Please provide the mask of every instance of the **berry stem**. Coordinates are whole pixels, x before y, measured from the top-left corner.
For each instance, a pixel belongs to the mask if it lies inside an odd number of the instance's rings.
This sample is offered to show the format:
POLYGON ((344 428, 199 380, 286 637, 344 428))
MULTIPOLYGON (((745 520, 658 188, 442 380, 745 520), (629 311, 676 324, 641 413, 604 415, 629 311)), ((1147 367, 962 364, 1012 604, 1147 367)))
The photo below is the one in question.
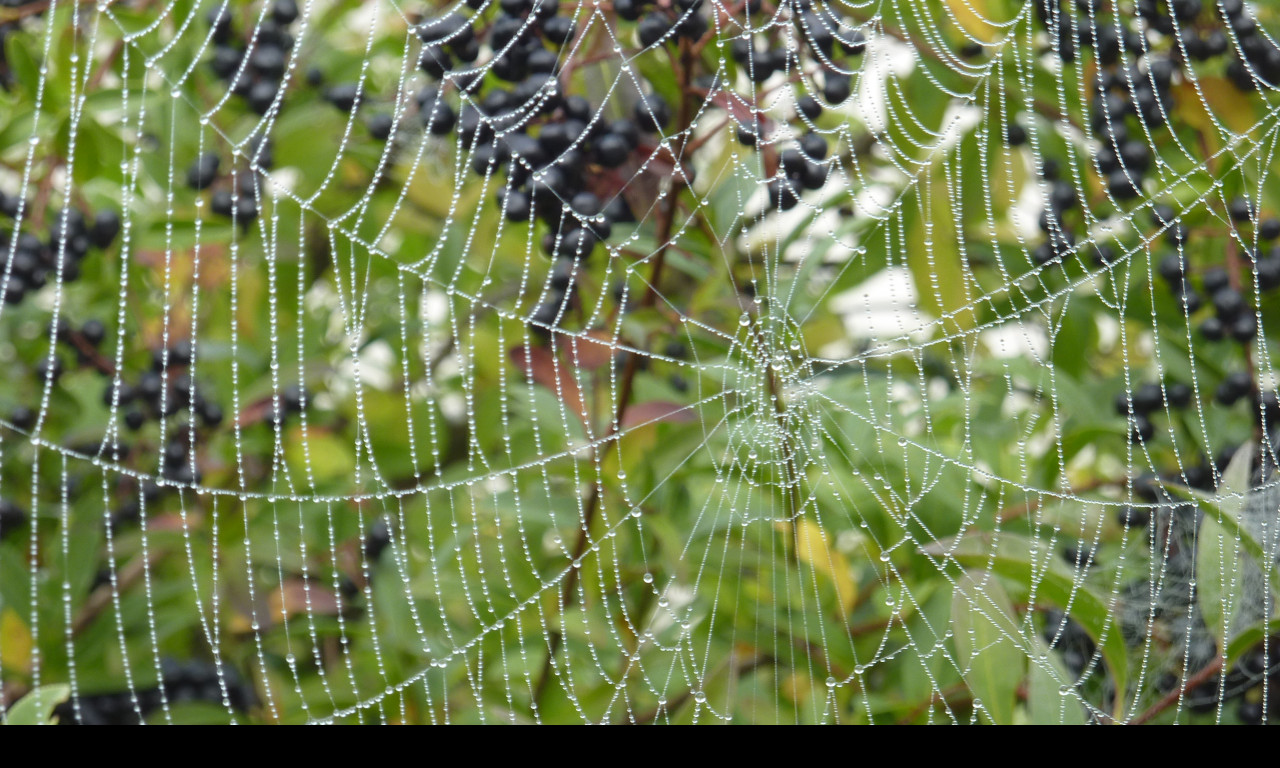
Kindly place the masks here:
POLYGON ((106 376, 115 376, 115 366, 105 357, 86 339, 82 333, 76 330, 71 330, 68 336, 69 340, 79 353, 84 356, 85 360, 91 364, 95 370, 106 376))
POLYGON ((1183 686, 1169 693, 1130 722, 1131 725, 1140 725, 1149 721, 1162 712, 1175 704, 1191 691, 1210 679, 1222 669, 1224 664, 1224 657, 1220 655, 1184 682, 1183 686))
MULTIPOLYGON (((680 44, 682 63, 678 75, 681 98, 676 127, 677 147, 667 149, 674 157, 676 172, 672 177, 672 186, 658 212, 656 223, 658 249, 654 256, 654 264, 641 306, 650 308, 656 303, 659 282, 670 243, 677 198, 684 182, 680 161, 692 117, 690 100, 693 60, 689 41, 681 39, 680 44)), ((628 409, 640 360, 638 355, 633 354, 628 357, 623 373, 615 415, 606 432, 598 461, 602 461, 614 444, 628 409)), ((584 505, 582 525, 573 549, 572 562, 578 562, 591 544, 589 533, 600 506, 601 483, 597 482, 592 488, 584 505)), ((540 707, 549 681, 553 660, 563 640, 561 632, 552 629, 548 639, 548 652, 534 691, 533 700, 535 707, 540 707)), ((570 568, 566 576, 559 603, 562 612, 572 605, 581 568, 570 568)))
POLYGON ((71 625, 71 633, 73 637, 78 636, 92 624, 113 601, 113 595, 123 593, 139 581, 150 567, 161 560, 168 553, 162 548, 153 549, 145 558, 140 555, 122 567, 116 574, 115 585, 109 582, 99 586, 92 592, 82 608, 76 615, 71 625))

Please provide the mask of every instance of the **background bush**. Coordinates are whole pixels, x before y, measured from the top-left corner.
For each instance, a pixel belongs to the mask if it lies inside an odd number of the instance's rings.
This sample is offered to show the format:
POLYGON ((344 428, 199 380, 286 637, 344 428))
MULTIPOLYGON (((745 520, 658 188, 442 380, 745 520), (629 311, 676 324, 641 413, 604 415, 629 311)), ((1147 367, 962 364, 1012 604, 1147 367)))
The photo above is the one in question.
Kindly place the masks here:
MULTIPOLYGON (((1260 722, 1266 718, 1275 555, 1272 426, 1280 411, 1271 359, 1280 258, 1272 144, 1279 64, 1271 8, 1230 2, 1017 3, 1007 0, 855 6, 799 3, 553 4, 142 3, 5 3, 0 138, 5 303, 0 313, 0 499, 0 691, 7 703, 44 690, 61 721, 660 722, 1260 722), (895 313, 866 312, 857 291, 870 291, 895 313)), ((46 708, 30 698, 13 720, 40 720, 46 708)))

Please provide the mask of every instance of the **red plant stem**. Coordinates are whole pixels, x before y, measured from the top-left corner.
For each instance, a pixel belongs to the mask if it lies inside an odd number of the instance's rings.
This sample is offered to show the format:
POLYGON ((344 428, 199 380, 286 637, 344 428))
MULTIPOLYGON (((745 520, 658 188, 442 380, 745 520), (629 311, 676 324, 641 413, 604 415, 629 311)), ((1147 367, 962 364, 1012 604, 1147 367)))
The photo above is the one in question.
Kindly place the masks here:
POLYGON ((1215 659, 1187 680, 1181 688, 1173 691, 1168 694, 1137 717, 1128 723, 1132 725, 1140 725, 1146 723, 1165 710, 1172 706, 1188 693, 1209 680, 1221 670, 1224 664, 1224 657, 1220 655, 1215 659))
MULTIPOLYGON (((656 224, 658 246, 648 287, 640 305, 651 307, 656 302, 659 283, 674 224, 677 197, 684 180, 679 174, 679 162, 692 114, 689 86, 692 80, 693 59, 689 42, 682 39, 680 46, 683 65, 678 74, 682 96, 678 119, 679 148, 670 150, 675 158, 677 171, 663 205, 659 208, 656 224)), ((629 405, 639 364, 638 355, 630 355, 623 373, 617 406, 614 417, 605 434, 599 460, 603 460, 615 442, 614 438, 620 430, 629 405)), ((572 562, 579 562, 590 545, 590 529, 600 506, 600 483, 596 483, 592 488, 584 505, 583 522, 572 553, 572 562)), ((535 688, 533 701, 535 706, 541 703, 550 679, 553 660, 563 640, 560 632, 552 630, 548 642, 548 653, 535 688)), ((566 575, 559 602, 562 611, 572 605, 581 568, 571 568, 566 575)))

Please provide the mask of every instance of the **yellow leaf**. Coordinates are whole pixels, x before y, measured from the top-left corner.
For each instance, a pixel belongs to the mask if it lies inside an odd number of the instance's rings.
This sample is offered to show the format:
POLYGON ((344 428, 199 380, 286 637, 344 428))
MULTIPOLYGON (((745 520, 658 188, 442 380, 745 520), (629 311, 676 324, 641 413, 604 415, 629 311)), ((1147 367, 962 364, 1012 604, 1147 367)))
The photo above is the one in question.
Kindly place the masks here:
POLYGON ((247 634, 253 631, 253 623, 251 618, 239 612, 231 612, 227 626, 229 631, 233 634, 247 634))
POLYGON ((29 673, 31 669, 31 654, 33 646, 32 638, 25 624, 14 609, 6 608, 0 614, 0 657, 6 670, 22 673, 29 673))
POLYGON ((781 691, 790 701, 795 702, 807 701, 812 694, 813 686, 813 680, 807 675, 802 672, 797 671, 785 677, 781 682, 781 691))
POLYGON ((992 42, 998 38, 1000 29, 1006 20, 993 19, 990 3, 985 0, 947 0, 947 5, 951 13, 951 17, 967 32, 973 37, 985 42, 992 42))
POLYGON ((794 536, 797 558, 827 578, 832 584, 840 604, 847 614, 852 611, 857 591, 853 574, 848 562, 842 554, 827 544, 828 537, 818 523, 807 517, 802 517, 794 523, 794 536))
POLYGON ((847 330, 838 316, 831 314, 811 321, 805 324, 803 331, 806 346, 810 349, 817 350, 832 342, 839 341, 847 338, 847 330))
POLYGON ((1258 128, 1254 106, 1250 98, 1222 77, 1201 77, 1197 79, 1198 87, 1189 81, 1180 82, 1174 89, 1176 113, 1201 133, 1210 143, 1210 149, 1216 152, 1223 143, 1223 126, 1237 134, 1249 134, 1258 128))

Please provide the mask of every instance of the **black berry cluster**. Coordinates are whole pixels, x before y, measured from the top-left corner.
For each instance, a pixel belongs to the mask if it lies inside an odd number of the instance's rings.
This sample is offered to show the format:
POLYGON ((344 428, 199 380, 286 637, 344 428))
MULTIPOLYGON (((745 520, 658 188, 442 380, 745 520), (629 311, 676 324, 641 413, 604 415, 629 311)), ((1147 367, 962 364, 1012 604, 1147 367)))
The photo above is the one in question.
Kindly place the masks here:
POLYGON ((161 453, 160 466, 139 463, 151 459, 139 457, 136 461, 128 446, 116 440, 88 450, 91 455, 99 453, 114 461, 136 466, 140 471, 159 474, 162 482, 129 480, 123 484, 119 502, 109 517, 108 524, 115 530, 139 520, 145 501, 149 508, 178 486, 200 485, 202 477, 198 467, 199 425, 211 430, 223 424, 224 416, 221 406, 209 398, 194 384, 190 371, 194 348, 188 340, 178 340, 167 348, 152 351, 152 366, 130 383, 123 375, 118 378, 107 368, 97 368, 109 380, 102 393, 102 404, 122 411, 124 427, 133 432, 141 430, 148 421, 177 418, 184 411, 193 411, 198 422, 180 421, 171 431, 161 453))
POLYGON ((1151 417, 1166 407, 1179 410, 1187 408, 1191 404, 1193 393, 1190 386, 1181 382, 1168 382, 1163 385, 1156 383, 1144 384, 1131 393, 1120 393, 1115 400, 1116 413, 1131 420, 1131 440, 1135 442, 1148 441, 1154 439, 1155 431, 1151 417))
POLYGON ((278 100, 285 85, 290 53, 295 40, 288 28, 299 16, 296 0, 273 0, 267 19, 258 23, 255 10, 255 22, 248 35, 237 35, 231 3, 224 2, 210 10, 207 18, 214 46, 209 64, 216 76, 227 82, 232 93, 242 98, 251 110, 264 116, 278 100))
POLYGON ((1050 33, 1050 51, 1066 62, 1075 62, 1079 48, 1093 49, 1100 64, 1113 65, 1127 54, 1140 54, 1158 45, 1166 46, 1180 59, 1190 62, 1205 62, 1227 57, 1224 73, 1236 87, 1245 91, 1274 87, 1280 80, 1280 49, 1259 31, 1257 23, 1242 0, 1140 0, 1135 4, 1136 16, 1116 18, 1113 14, 1114 4, 1091 2, 1063 2, 1059 0, 1036 0, 1037 16, 1050 33))
POLYGON ((247 161, 245 167, 232 174, 220 177, 221 159, 217 152, 207 152, 199 156, 189 167, 187 173, 187 185, 197 191, 213 188, 209 198, 209 207, 215 215, 232 220, 242 228, 249 228, 259 215, 258 195, 260 191, 259 176, 273 166, 274 158, 270 139, 255 135, 247 144, 247 161))
MULTIPOLYGON (((1205 626, 1202 615, 1193 607, 1193 593, 1187 588, 1187 580, 1195 578, 1198 537, 1204 514, 1196 505, 1174 502, 1153 475, 1146 475, 1134 482, 1135 495, 1150 507, 1123 506, 1118 522, 1130 528, 1147 527, 1149 541, 1147 545, 1160 554, 1163 576, 1155 584, 1142 578, 1125 586, 1118 612, 1121 632, 1127 643, 1134 646, 1171 631, 1186 634, 1172 651, 1181 673, 1165 672, 1155 680, 1155 691, 1161 696, 1180 690, 1219 656, 1216 642, 1205 626)), ((1237 701, 1237 713, 1242 722, 1256 724, 1280 715, 1275 697, 1270 698, 1270 711, 1263 707, 1262 686, 1280 684, 1280 666, 1275 661, 1279 641, 1274 637, 1247 651, 1223 678, 1218 672, 1183 693, 1183 706, 1195 713, 1210 713, 1229 701, 1237 701), (1268 670, 1266 659, 1272 659, 1268 670)))
MULTIPOLYGON (((119 232, 121 224, 118 212, 105 209, 98 212, 91 223, 78 208, 68 207, 58 212, 48 227, 47 238, 43 239, 33 232, 20 232, 15 236, 9 228, 0 228, 0 256, 5 266, 3 283, 4 301, 9 304, 17 304, 59 276, 63 282, 74 282, 79 278, 83 261, 93 248, 109 249, 119 232)), ((0 215, 15 220, 21 211, 25 220, 32 209, 17 197, 0 193, 0 215)))
MULTIPOLYGON (((803 46, 794 51, 780 41, 781 29, 773 28, 759 39, 737 38, 731 45, 731 54, 753 82, 763 83, 776 73, 803 67, 806 59, 817 64, 822 74, 822 96, 829 104, 841 104, 851 95, 852 77, 841 65, 842 56, 857 56, 864 52, 866 45, 865 35, 847 19, 839 16, 828 6, 814 7, 810 0, 801 0, 789 4, 790 22, 803 46)), ((749 13, 758 12, 760 6, 757 2, 755 10, 747 9, 749 13)))
MULTIPOLYGON (((847 19, 836 16, 828 7, 816 8, 806 1, 794 4, 790 19, 803 45, 794 53, 776 37, 781 33, 776 29, 759 38, 735 38, 730 45, 730 55, 754 82, 762 83, 778 72, 806 66, 806 59, 815 63, 821 71, 823 100, 831 105, 838 105, 850 98, 852 86, 851 76, 839 63, 840 56, 859 56, 865 49, 865 36, 847 19), (792 55, 799 55, 800 61, 790 61, 792 55)), ((812 128, 824 110, 824 105, 811 94, 797 97, 795 120, 804 131, 794 146, 781 150, 776 157, 778 173, 767 183, 768 202, 771 209, 789 210, 798 204, 804 191, 821 189, 829 177, 828 146, 826 140, 812 128)), ((739 142, 748 147, 764 147, 774 130, 754 111, 748 123, 738 125, 737 135, 739 142)))
MULTIPOLYGON (((415 99, 425 128, 436 134, 455 133, 470 156, 471 168, 479 175, 504 174, 507 180, 496 193, 506 219, 515 223, 541 220, 550 227, 542 242, 543 251, 554 260, 546 296, 530 318, 539 334, 558 323, 572 298, 574 285, 590 255, 612 235, 614 224, 636 221, 625 199, 617 192, 621 185, 616 169, 637 165, 653 148, 651 136, 669 127, 673 118, 672 106, 655 93, 640 94, 629 117, 606 121, 585 97, 560 94, 556 78, 561 65, 560 48, 572 40, 577 30, 571 19, 557 14, 558 3, 509 0, 501 4, 501 13, 486 26, 479 16, 468 19, 458 11, 422 23, 417 30, 423 43, 420 68, 439 83, 421 88, 415 99), (490 68, 496 82, 487 85, 463 71, 476 57, 482 40, 496 52, 490 68), (449 94, 457 93, 462 105, 455 110, 449 102, 449 94)), ((702 19, 691 5, 685 17, 702 19)), ((379 134, 387 124, 385 119, 377 124, 379 134)))
MULTIPOLYGON (((1121 208, 1142 197, 1157 161, 1153 148, 1169 135, 1169 122, 1174 116, 1176 86, 1194 75, 1223 68, 1230 80, 1246 91, 1280 80, 1280 50, 1259 32, 1249 10, 1238 0, 1223 2, 1138 0, 1132 17, 1113 4, 1040 0, 1035 4, 1038 20, 1049 34, 1044 53, 1069 65, 1090 56, 1091 94, 1087 119, 1080 125, 1097 141, 1091 168, 1101 177, 1106 202, 1094 201, 1096 209, 1121 208)), ((1262 316, 1253 296, 1265 297, 1280 286, 1280 219, 1263 216, 1258 205, 1242 197, 1229 200, 1213 216, 1231 224, 1227 242, 1218 248, 1223 233, 1211 223, 1193 229, 1171 203, 1143 201, 1144 213, 1131 219, 1136 228, 1149 232, 1152 272, 1169 292, 1157 297, 1157 311, 1163 313, 1170 294, 1179 314, 1193 321, 1200 338, 1213 342, 1230 339, 1241 345, 1241 352, 1207 391, 1221 407, 1250 401, 1261 432, 1269 432, 1280 413, 1275 392, 1261 392, 1247 363, 1251 346, 1257 342, 1262 316)), ((1116 252, 1112 243, 1090 243, 1087 255, 1077 246, 1077 237, 1095 218, 1081 209, 1081 185, 1063 177, 1057 160, 1045 159, 1039 171, 1048 194, 1040 223, 1045 238, 1030 253, 1036 265, 1061 264, 1074 255, 1089 256, 1098 268, 1115 264, 1116 252)), ((1167 381, 1163 384, 1147 384, 1117 397, 1116 412, 1128 420, 1130 441, 1143 444, 1158 439, 1153 419, 1160 411, 1184 409, 1193 395, 1187 383, 1167 381)), ((1179 467, 1168 480, 1211 489, 1223 466, 1208 461, 1179 467)), ((1004 138, 1011 147, 1031 140, 1031 123, 1014 116, 1004 138)))
MULTIPOLYGON (((1201 250, 1183 249, 1194 235, 1176 219, 1173 209, 1166 205, 1153 206, 1151 222, 1162 229, 1168 250, 1155 258, 1154 270, 1186 317, 1195 322, 1200 337, 1209 342, 1233 341, 1239 344, 1239 357, 1248 360, 1259 331, 1259 309, 1248 296, 1268 296, 1280 287, 1280 246, 1271 245, 1280 235, 1280 219, 1259 217, 1253 206, 1241 197, 1228 202, 1224 213, 1245 240, 1260 243, 1261 251, 1232 240, 1225 247, 1236 257, 1199 265, 1201 250)), ((1241 401, 1249 401, 1258 427, 1273 432, 1280 417, 1280 403, 1275 392, 1259 390, 1252 373, 1244 367, 1226 371, 1212 389, 1213 401, 1227 408, 1241 401)), ((1154 385, 1147 385, 1131 396, 1122 395, 1117 401, 1117 411, 1132 418, 1131 438, 1135 440, 1151 440, 1153 433, 1149 417, 1165 405, 1179 409, 1189 402, 1189 391, 1184 384, 1172 384, 1164 390, 1165 399, 1154 385)))
POLYGON ((166 349, 155 350, 152 354, 152 366, 132 383, 121 378, 119 382, 109 382, 103 392, 102 399, 107 406, 124 409, 124 423, 131 430, 138 430, 150 419, 169 418, 188 408, 194 407, 195 412, 205 426, 216 427, 223 421, 223 411, 218 404, 205 398, 197 389, 187 369, 191 365, 194 348, 189 340, 179 340, 166 349))
POLYGON ((221 682, 217 666, 209 662, 192 661, 184 663, 165 658, 161 663, 162 682, 158 686, 133 692, 105 693, 78 696, 75 702, 67 701, 58 706, 54 713, 61 725, 137 725, 143 723, 165 703, 172 706, 186 702, 204 702, 220 706, 227 703, 238 712, 247 712, 256 704, 257 696, 251 684, 244 680, 235 668, 225 663, 221 665, 221 682))

